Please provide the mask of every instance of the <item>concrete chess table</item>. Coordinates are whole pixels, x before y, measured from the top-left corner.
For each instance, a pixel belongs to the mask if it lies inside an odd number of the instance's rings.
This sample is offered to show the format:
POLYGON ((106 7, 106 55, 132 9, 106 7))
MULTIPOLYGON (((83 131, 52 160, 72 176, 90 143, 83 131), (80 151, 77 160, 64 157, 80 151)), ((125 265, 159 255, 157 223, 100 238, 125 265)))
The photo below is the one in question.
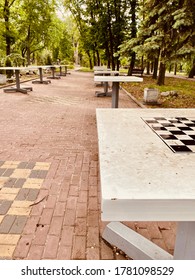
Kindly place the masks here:
POLYGON ((122 82, 142 82, 143 80, 143 78, 136 77, 132 76, 94 76, 94 81, 97 82, 111 82, 113 83, 112 90, 112 108, 118 108, 119 98, 119 83, 122 82))
POLYGON ((102 237, 122 250, 133 259, 168 259, 195 260, 195 109, 96 109, 99 147, 100 170, 101 186, 101 200, 102 220, 111 222, 106 227, 102 237), (147 239, 120 223, 123 221, 177 221, 178 225, 174 252, 174 256, 169 254, 147 239))

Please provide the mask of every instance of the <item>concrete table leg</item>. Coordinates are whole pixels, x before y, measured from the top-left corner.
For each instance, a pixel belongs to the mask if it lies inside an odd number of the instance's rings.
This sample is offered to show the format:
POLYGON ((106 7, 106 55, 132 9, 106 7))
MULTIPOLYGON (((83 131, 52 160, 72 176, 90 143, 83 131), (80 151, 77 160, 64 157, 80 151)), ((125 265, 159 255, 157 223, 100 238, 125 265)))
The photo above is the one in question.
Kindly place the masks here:
POLYGON ((110 222, 106 227, 103 233, 103 237, 106 241, 120 249, 124 252, 131 258, 137 260, 169 260, 173 259, 173 256, 167 252, 162 249, 158 246, 152 242, 126 226, 119 222, 110 222))
POLYGON ((118 108, 119 94, 119 82, 113 82, 112 93, 112 108, 118 108))
POLYGON ((31 83, 36 84, 47 84, 52 82, 49 80, 47 81, 43 80, 43 72, 42 68, 38 68, 39 70, 39 74, 40 80, 34 81, 31 83))
POLYGON ((179 260, 195 260, 195 222, 179 222, 177 231, 175 247, 174 254, 174 259, 179 260))

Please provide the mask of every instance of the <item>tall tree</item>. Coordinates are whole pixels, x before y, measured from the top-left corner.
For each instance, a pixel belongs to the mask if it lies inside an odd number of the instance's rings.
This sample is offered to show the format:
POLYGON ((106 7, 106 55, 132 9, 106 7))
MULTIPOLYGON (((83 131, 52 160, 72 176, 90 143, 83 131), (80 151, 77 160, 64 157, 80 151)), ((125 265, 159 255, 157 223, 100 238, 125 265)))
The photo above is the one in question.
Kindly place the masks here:
POLYGON ((17 42, 21 49, 22 55, 27 57, 27 63, 30 64, 31 54, 39 50, 42 50, 48 43, 49 32, 49 28, 52 22, 52 17, 54 13, 54 0, 44 0, 46 1, 38 0, 23 0, 20 4, 20 8, 18 14, 19 18, 18 23, 18 31, 20 35, 18 42, 17 42))
POLYGON ((1 10, 3 15, 4 25, 4 29, 3 36, 5 39, 6 50, 6 54, 7 56, 10 55, 11 51, 11 45, 13 44, 14 40, 13 29, 13 25, 11 25, 10 18, 12 14, 12 8, 14 5, 16 1, 17 0, 5 0, 3 1, 1 0, 1 10))

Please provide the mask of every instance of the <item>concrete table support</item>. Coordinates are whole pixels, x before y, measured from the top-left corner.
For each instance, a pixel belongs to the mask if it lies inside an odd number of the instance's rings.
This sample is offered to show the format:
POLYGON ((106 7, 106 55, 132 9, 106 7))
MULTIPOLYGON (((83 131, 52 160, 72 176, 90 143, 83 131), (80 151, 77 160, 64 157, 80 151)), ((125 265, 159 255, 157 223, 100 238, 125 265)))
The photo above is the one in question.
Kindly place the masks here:
POLYGON ((39 71, 39 78, 41 79, 32 82, 32 83, 37 84, 48 84, 52 82, 49 80, 44 80, 43 77, 43 69, 46 69, 46 67, 42 66, 39 67, 38 65, 37 68, 39 71))
POLYGON ((4 92, 20 92, 26 94, 28 90, 29 91, 32 91, 32 87, 22 87, 21 89, 20 82, 20 70, 25 70, 28 68, 24 67, 0 67, 1 70, 13 70, 15 72, 16 82, 16 87, 6 88, 5 87, 4 92))
MULTIPOLYGON (((112 91, 108 92, 109 84, 108 82, 104 82, 102 83, 104 91, 103 92, 97 91, 96 90, 95 94, 97 97, 108 96, 110 97, 112 95, 112 91)), ((113 75, 115 76, 119 75, 119 71, 103 70, 99 70, 97 71, 98 70, 94 71, 94 75, 97 76, 109 76, 113 75)))
POLYGON ((56 76, 55 73, 56 66, 52 66, 51 64, 50 68, 52 72, 52 76, 46 77, 49 79, 60 79, 61 77, 60 76, 56 76))

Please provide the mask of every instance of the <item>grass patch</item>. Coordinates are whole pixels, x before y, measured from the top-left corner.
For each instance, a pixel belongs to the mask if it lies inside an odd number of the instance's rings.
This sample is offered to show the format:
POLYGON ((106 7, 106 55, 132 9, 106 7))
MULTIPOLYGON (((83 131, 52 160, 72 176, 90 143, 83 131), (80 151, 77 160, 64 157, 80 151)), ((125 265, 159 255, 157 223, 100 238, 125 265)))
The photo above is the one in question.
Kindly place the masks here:
POLYGON ((85 72, 94 72, 94 70, 89 68, 90 67, 81 67, 81 69, 80 67, 78 71, 85 72))
POLYGON ((159 92, 173 91, 177 91, 177 96, 174 96, 160 97, 159 100, 160 105, 150 106, 147 107, 164 108, 195 108, 195 81, 184 79, 173 77, 166 77, 165 81, 165 85, 161 86, 156 85, 156 80, 151 79, 153 77, 145 76, 143 78, 143 83, 125 83, 122 85, 124 89, 128 91, 133 96, 141 103, 143 103, 144 88, 155 88, 159 90, 159 92))

